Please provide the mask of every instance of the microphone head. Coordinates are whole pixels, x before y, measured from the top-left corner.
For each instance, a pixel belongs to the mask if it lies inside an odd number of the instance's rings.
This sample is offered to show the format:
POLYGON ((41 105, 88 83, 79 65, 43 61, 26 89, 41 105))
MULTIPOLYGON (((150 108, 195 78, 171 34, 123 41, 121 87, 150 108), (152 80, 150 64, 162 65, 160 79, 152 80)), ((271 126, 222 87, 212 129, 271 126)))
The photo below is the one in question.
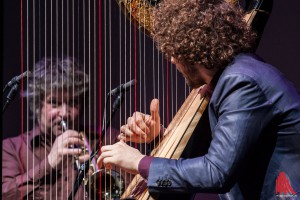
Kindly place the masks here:
POLYGON ((135 79, 132 80, 127 82, 123 84, 122 84, 116 88, 107 93, 107 96, 111 95, 112 96, 113 96, 121 92, 124 92, 129 90, 129 88, 135 85, 136 81, 135 79))
POLYGON ((136 81, 135 79, 132 80, 127 82, 122 86, 125 88, 130 87, 135 85, 136 81))
POLYGON ((30 71, 26 71, 24 72, 18 76, 16 78, 15 76, 15 81, 19 81, 23 78, 30 77, 32 76, 32 73, 30 71))
POLYGON ((19 84, 21 79, 27 77, 31 77, 32 75, 33 74, 29 71, 26 71, 21 74, 17 76, 16 76, 9 81, 5 87, 5 88, 10 87, 11 87, 15 84, 19 84))
POLYGON ((26 72, 24 72, 24 76, 23 77, 32 77, 32 74, 31 71, 26 71, 26 72), (26 73, 26 74, 25 74, 26 73))

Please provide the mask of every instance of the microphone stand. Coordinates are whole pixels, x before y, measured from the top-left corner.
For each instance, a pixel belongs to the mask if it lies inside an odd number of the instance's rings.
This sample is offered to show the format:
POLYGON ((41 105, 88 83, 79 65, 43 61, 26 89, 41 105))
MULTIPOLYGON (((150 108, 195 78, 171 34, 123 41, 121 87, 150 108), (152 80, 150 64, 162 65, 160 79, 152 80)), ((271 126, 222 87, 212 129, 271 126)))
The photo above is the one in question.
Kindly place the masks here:
MULTIPOLYGON (((6 109, 9 103, 14 99, 17 92, 19 88, 19 82, 16 82, 11 88, 6 97, 6 100, 3 106, 3 107, 2 113, 4 113, 4 112, 6 109)), ((5 91, 4 89, 3 92, 5 91)), ((6 87, 5 88, 6 90, 6 87)))
MULTIPOLYGON (((79 188, 79 187, 83 180, 86 172, 89 170, 90 162, 99 152, 100 150, 100 140, 98 140, 90 156, 90 159, 89 159, 82 164, 79 169, 78 172, 76 179, 74 183, 73 189, 68 198, 68 200, 72 200, 79 188)), ((112 119, 118 109, 124 98, 123 99, 124 95, 123 92, 120 92, 120 93, 116 99, 115 100, 113 104, 112 112, 111 117, 110 119, 112 119)), ((103 122, 102 127, 102 132, 101 130, 102 138, 104 137, 105 131, 108 127, 110 125, 110 121, 111 120, 107 120, 105 124, 103 122)))

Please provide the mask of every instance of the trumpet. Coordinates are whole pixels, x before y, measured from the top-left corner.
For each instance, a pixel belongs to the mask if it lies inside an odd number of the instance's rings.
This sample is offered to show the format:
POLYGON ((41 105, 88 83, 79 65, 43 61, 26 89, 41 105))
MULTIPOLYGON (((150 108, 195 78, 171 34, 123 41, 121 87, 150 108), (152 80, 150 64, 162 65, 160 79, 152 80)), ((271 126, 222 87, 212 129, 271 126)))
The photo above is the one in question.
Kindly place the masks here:
MULTIPOLYGON (((67 123, 63 120, 62 119, 60 123, 62 127, 62 129, 64 132, 68 130, 68 128, 67 123)), ((75 162, 77 170, 81 169, 80 168, 80 164, 79 161, 77 157, 75 157, 75 162)), ((71 148, 76 148, 78 147, 74 147, 73 145, 71 146, 69 147, 71 148)))
POLYGON ((100 169, 101 170, 97 170, 89 176, 87 183, 85 185, 87 191, 89 191, 89 199, 91 200, 95 200, 120 199, 121 196, 125 190, 125 185, 122 176, 118 172, 114 170, 110 170, 100 169))
MULTIPOLYGON (((121 175, 121 174, 114 170, 98 169, 96 162, 91 162, 90 167, 89 165, 90 172, 85 176, 83 180, 86 191, 88 191, 89 200, 96 200, 119 199, 125 190, 125 184, 121 175)), ((92 151, 88 148, 89 146, 85 137, 84 136, 83 132, 79 132, 85 144, 86 145, 82 148, 90 153, 92 151)), ((60 123, 63 131, 67 131, 68 129, 67 123, 62 119, 60 123)), ((78 158, 75 157, 75 163, 78 171, 81 168, 78 158)), ((70 148, 81 148, 72 145, 70 148)))

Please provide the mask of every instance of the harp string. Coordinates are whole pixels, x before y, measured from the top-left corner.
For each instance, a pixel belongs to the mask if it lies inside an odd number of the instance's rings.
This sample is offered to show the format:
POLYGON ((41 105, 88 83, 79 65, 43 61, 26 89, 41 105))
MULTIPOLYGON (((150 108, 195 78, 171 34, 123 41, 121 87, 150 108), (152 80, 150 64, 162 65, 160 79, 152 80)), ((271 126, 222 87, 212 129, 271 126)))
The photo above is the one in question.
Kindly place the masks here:
MULTIPOLYGON (((102 109, 102 104, 103 106, 102 99, 102 85, 103 81, 102 74, 102 31, 103 33, 102 26, 103 28, 102 19, 103 10, 102 7, 102 0, 98 1, 98 35, 95 31, 95 38, 97 34, 98 36, 98 54, 94 54, 98 56, 98 65, 95 64, 95 67, 98 66, 98 98, 99 104, 95 103, 98 105, 98 114, 96 114, 99 118, 98 123, 97 123, 99 128, 97 129, 100 142, 101 145, 102 143, 102 131, 101 127, 105 125, 103 124, 102 123, 102 119, 103 120, 105 116, 102 115, 103 110, 102 109)), ((98 181, 99 185, 100 189, 99 187, 100 194, 94 196, 100 197, 98 198, 100 199, 101 198, 102 190, 102 176, 100 176, 99 180, 97 180, 94 182, 98 181)), ((105 101, 104 103, 104 107, 106 107, 105 101)), ((96 46, 95 49, 97 49, 96 46)), ((95 30, 96 32, 96 27, 95 30)), ((95 83, 96 85, 96 80, 95 83)), ((104 93, 105 95, 105 90, 104 93)))
MULTIPOLYGON (((23 6, 23 0, 21 0, 20 3, 21 3, 20 8, 21 16, 20 14, 21 25, 20 29, 21 29, 20 35, 21 41, 21 45, 20 43, 21 49, 21 71, 23 74, 24 68, 24 27, 24 22, 23 15, 24 17, 23 6)), ((23 141, 24 135, 24 122, 24 108, 23 101, 21 101, 21 137, 23 141)), ((20 159, 21 163, 25 163, 24 155, 23 151, 22 154, 20 157, 20 159)), ((26 108, 27 108, 26 114, 27 117, 29 113, 28 98, 27 100, 27 104, 26 108)), ((29 118, 28 120, 28 117, 26 119, 26 126, 27 126, 26 130, 28 133, 29 118)), ((25 90, 24 89, 24 83, 22 78, 21 83, 21 91, 25 90)), ((26 23, 28 26, 28 15, 26 11, 26 23)), ((25 171, 23 167, 21 167, 21 174, 24 174, 25 171)), ((23 196, 23 190, 21 190, 20 195, 23 196)), ((27 60, 27 64, 26 67, 28 71, 28 58, 27 60)), ((21 182, 23 182, 23 175, 21 178, 21 182)), ((28 166, 28 163, 26 159, 26 166, 28 166)), ((26 84, 28 88, 28 81, 27 80, 26 84)), ((20 149, 24 149, 22 145, 20 149)), ((27 192, 28 190, 28 185, 26 188, 27 192)), ((28 41, 28 37, 26 37, 27 42, 28 41)), ((28 54, 26 54, 26 59, 28 56, 28 54)), ((28 143, 28 136, 26 142, 28 143)), ((28 80, 28 76, 27 79, 28 80)))
MULTIPOLYGON (((107 94, 107 89, 106 91, 107 85, 107 73, 109 73, 111 71, 107 72, 107 52, 107 38, 108 38, 106 30, 107 26, 106 28, 107 16, 107 1, 104 1, 104 84, 105 82, 104 89, 104 94, 107 94)), ((102 177, 104 180, 104 192, 106 195, 107 191, 106 189, 107 187, 106 182, 106 177, 102 177)), ((107 109, 106 112, 104 116, 105 118, 105 123, 103 124, 106 124, 106 120, 109 119, 110 119, 110 113, 109 111, 109 116, 107 116, 107 109)), ((105 127, 104 133, 105 131, 104 140, 104 144, 107 140, 107 131, 105 127)), ((111 86, 110 82, 109 84, 108 82, 109 89, 110 91, 111 86)), ((109 98, 109 103, 110 106, 111 104, 111 98, 109 98)), ((108 107, 105 105, 105 109, 106 108, 108 107)), ((107 104, 108 102, 105 102, 105 104, 107 104)), ((109 76, 108 79, 110 76, 109 74, 109 76)), ((105 171, 106 173, 106 168, 105 171)))
MULTIPOLYGON (((58 54, 60 53, 56 53, 59 55, 56 57, 63 59, 64 57, 64 22, 64 1, 61 1, 61 25, 60 23, 61 29, 61 55, 58 54)), ((64 82, 64 71, 62 67, 62 75, 61 84, 62 88, 61 103, 62 101, 61 106, 64 107, 64 92, 67 92, 63 86, 64 82)), ((63 193, 65 185, 62 182, 61 185, 61 191, 62 191, 61 195, 61 199, 63 199, 63 193)), ((62 166, 64 166, 65 161, 67 165, 68 167, 68 160, 65 160, 65 157, 62 157, 62 166)), ((64 167, 62 167, 62 175, 65 176, 69 173, 65 171, 64 167)), ((69 119, 67 119, 67 123, 69 124, 69 119)), ((67 187, 67 193, 69 192, 67 187)), ((57 104, 59 107, 58 101, 57 104)), ((52 87, 51 85, 51 89, 52 91, 52 87)), ((68 170, 68 169, 69 168, 65 169, 68 170)), ((59 24, 58 25, 59 27, 59 24)), ((45 78, 46 80, 46 77, 45 78)), ((72 159, 73 161, 73 158, 72 159)))
MULTIPOLYGON (((91 38, 93 37, 94 44, 97 44, 96 43, 96 3, 94 0, 92 5, 90 5, 92 11, 92 7, 93 9, 93 25, 91 22, 91 29, 93 26, 93 33, 91 38)), ((89 130, 89 134, 95 134, 93 135, 94 137, 97 132, 95 131, 97 131, 95 126, 97 121, 96 120, 97 118, 95 110, 97 109, 94 109, 94 111, 91 115, 90 123, 88 124, 93 124, 94 126, 93 125, 93 130, 91 130, 92 127, 90 126, 89 130)), ((93 80, 93 103, 93 108, 96 108, 96 83, 97 85, 96 77, 96 73, 93 74, 93 78, 92 76, 91 78, 92 74, 90 71, 90 80, 93 80)), ((92 60, 93 57, 93 61, 92 68, 93 66, 93 71, 96 72, 96 45, 95 45, 92 47, 94 48, 90 47, 94 50, 90 53, 94 55, 88 60, 92 60)), ((91 137, 89 137, 89 144, 93 144, 92 145, 94 148, 96 145, 96 141, 91 141, 91 137)), ((94 165, 96 172, 98 169, 98 168, 95 162, 92 161, 93 167, 94 165)), ((89 187, 88 190, 88 194, 91 194, 92 192, 91 187, 89 187)), ((89 92, 90 96, 89 100, 92 100, 91 92, 89 92)), ((89 181, 91 178, 90 173, 88 176, 89 181)), ((97 196, 95 192, 92 194, 95 196, 97 196)), ((92 104, 90 101, 89 105, 91 105, 92 104)), ((93 181, 96 182, 97 180, 93 181)), ((91 45, 91 40, 90 43, 91 45)), ((92 90, 88 90, 91 91, 92 91, 92 90)))

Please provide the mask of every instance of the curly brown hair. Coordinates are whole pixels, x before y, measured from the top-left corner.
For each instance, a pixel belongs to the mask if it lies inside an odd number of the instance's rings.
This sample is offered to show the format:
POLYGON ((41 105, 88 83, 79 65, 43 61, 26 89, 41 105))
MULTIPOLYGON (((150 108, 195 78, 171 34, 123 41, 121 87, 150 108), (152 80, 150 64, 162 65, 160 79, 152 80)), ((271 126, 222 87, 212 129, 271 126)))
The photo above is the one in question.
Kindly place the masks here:
POLYGON ((232 61, 234 56, 240 53, 253 52, 255 46, 256 34, 247 23, 243 20, 244 12, 240 9, 230 4, 223 0, 164 0, 159 3, 158 7, 153 10, 153 37, 159 49, 167 55, 167 57, 173 56, 179 60, 193 65, 197 63, 202 65, 209 69, 218 68, 224 68, 232 61))

